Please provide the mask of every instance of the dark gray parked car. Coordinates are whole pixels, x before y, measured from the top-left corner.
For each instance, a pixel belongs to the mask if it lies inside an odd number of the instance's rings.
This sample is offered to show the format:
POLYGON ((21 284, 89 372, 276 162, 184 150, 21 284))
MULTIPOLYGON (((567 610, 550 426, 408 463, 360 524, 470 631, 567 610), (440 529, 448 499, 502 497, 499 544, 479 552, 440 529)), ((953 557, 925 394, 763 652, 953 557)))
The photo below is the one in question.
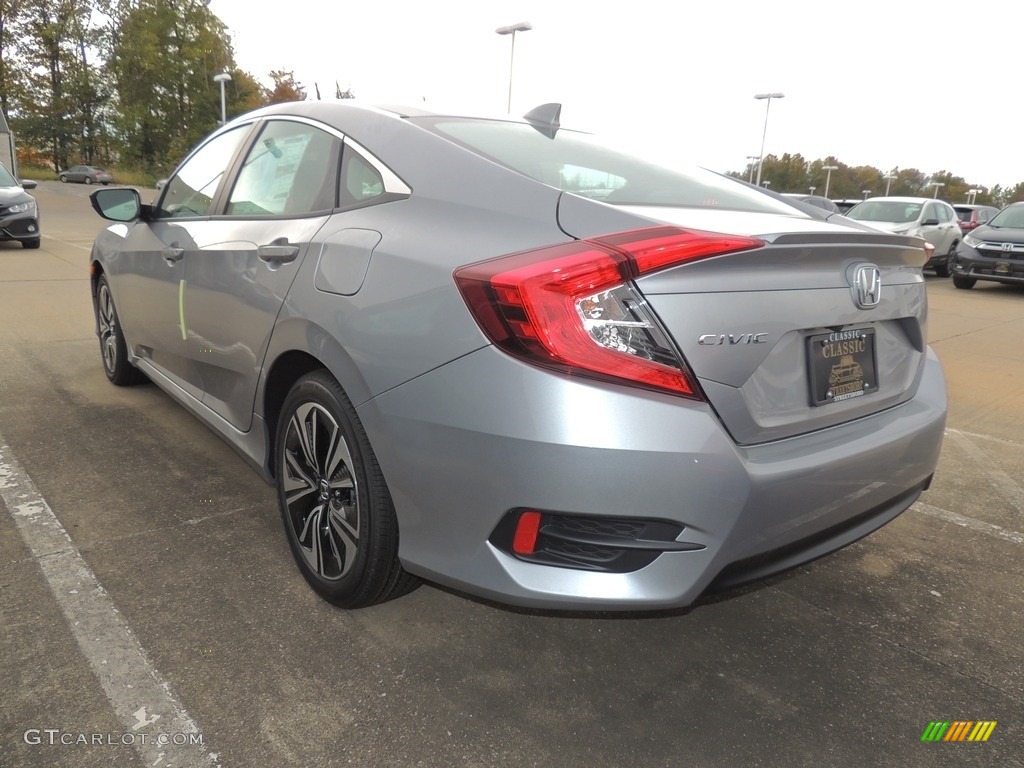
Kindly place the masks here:
POLYGON ((38 205, 34 197, 28 194, 25 190, 37 188, 36 182, 28 180, 17 181, 4 166, 0 165, 0 240, 18 240, 25 249, 39 249, 41 242, 38 205))
POLYGON ((131 188, 94 191, 93 206, 115 223, 99 234, 92 252, 92 290, 104 370, 117 385, 149 377, 238 450, 277 489, 286 535, 304 578, 326 599, 347 607, 365 606, 409 591, 421 577, 508 603, 564 609, 666 608, 812 560, 862 537, 905 511, 932 481, 944 430, 947 397, 940 365, 928 347, 922 242, 836 218, 834 224, 737 181, 702 171, 682 172, 632 157, 558 125, 558 105, 544 105, 522 120, 470 118, 345 103, 306 102, 271 106, 243 116, 214 133, 185 160, 149 206, 131 188))
POLYGON ((959 289, 972 289, 978 280, 1024 285, 1024 201, 1007 206, 989 220, 987 224, 979 226, 967 233, 959 247, 953 267, 953 283, 959 289))

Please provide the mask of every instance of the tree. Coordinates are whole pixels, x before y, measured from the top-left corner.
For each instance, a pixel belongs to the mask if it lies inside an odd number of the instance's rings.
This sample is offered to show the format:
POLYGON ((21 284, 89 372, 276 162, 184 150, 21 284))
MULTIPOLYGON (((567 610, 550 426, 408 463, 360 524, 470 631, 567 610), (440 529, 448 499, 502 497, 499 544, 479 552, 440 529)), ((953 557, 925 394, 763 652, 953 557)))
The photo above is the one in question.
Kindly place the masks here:
MULTIPOLYGON (((185 152, 216 127, 219 116, 219 88, 212 80, 212 74, 234 71, 233 52, 224 26, 203 3, 186 0, 179 3, 157 2, 150 0, 114 0, 108 32, 108 65, 118 99, 114 122, 124 155, 149 171, 160 172, 175 164, 185 152)), ((237 99, 232 99, 231 106, 237 107, 237 99)))
POLYGON ((275 70, 269 73, 274 85, 267 95, 267 103, 272 104, 306 100, 307 96, 305 88, 294 80, 293 71, 275 70))

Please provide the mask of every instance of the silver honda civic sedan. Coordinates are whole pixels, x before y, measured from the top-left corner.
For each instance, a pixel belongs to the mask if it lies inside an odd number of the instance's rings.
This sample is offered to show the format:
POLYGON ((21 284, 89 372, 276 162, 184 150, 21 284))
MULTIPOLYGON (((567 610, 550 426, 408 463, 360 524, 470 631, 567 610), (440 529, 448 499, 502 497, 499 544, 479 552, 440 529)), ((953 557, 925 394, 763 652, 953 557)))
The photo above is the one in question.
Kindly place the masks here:
POLYGON ((149 205, 132 188, 97 190, 92 205, 112 223, 98 236, 91 254, 93 299, 103 367, 114 385, 150 379, 233 446, 277 490, 286 536, 303 578, 327 601, 353 609, 405 594, 424 579, 509 604, 556 609, 657 609, 684 606, 701 596, 803 564, 861 538, 901 514, 929 485, 937 464, 947 409, 941 365, 927 345, 923 241, 883 232, 710 172, 674 168, 637 157, 560 126, 558 105, 543 105, 520 119, 489 119, 342 103, 304 102, 264 107, 220 128, 189 155, 149 205))

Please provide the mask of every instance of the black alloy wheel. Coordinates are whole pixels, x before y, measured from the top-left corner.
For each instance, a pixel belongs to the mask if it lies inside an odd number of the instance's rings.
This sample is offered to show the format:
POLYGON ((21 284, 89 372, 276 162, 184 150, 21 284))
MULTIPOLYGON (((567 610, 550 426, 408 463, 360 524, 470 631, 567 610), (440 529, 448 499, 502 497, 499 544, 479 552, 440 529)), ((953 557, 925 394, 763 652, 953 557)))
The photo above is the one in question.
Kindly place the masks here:
POLYGON ((401 595, 418 586, 418 580, 404 571, 398 560, 398 527, 392 501, 382 474, 354 408, 335 379, 322 369, 300 379, 287 396, 279 420, 275 443, 275 462, 280 509, 291 550, 306 582, 324 599, 345 609, 370 606, 401 595))
POLYGON ((119 386, 127 386, 139 383, 145 380, 144 374, 129 363, 126 344, 122 333, 110 288, 105 275, 101 275, 98 282, 95 304, 99 333, 99 340, 104 371, 109 381, 119 386))

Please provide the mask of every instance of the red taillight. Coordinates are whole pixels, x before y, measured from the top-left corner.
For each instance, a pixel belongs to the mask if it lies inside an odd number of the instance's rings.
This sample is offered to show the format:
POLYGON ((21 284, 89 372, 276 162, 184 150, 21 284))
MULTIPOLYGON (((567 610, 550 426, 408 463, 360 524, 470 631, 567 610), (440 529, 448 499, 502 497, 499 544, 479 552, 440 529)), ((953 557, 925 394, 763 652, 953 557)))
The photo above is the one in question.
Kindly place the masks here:
POLYGON ((561 371, 638 385, 689 397, 699 397, 691 373, 631 280, 651 272, 708 257, 763 246, 758 239, 684 230, 672 226, 631 231, 519 253, 457 269, 453 275, 478 324, 497 346, 527 361, 561 371))

